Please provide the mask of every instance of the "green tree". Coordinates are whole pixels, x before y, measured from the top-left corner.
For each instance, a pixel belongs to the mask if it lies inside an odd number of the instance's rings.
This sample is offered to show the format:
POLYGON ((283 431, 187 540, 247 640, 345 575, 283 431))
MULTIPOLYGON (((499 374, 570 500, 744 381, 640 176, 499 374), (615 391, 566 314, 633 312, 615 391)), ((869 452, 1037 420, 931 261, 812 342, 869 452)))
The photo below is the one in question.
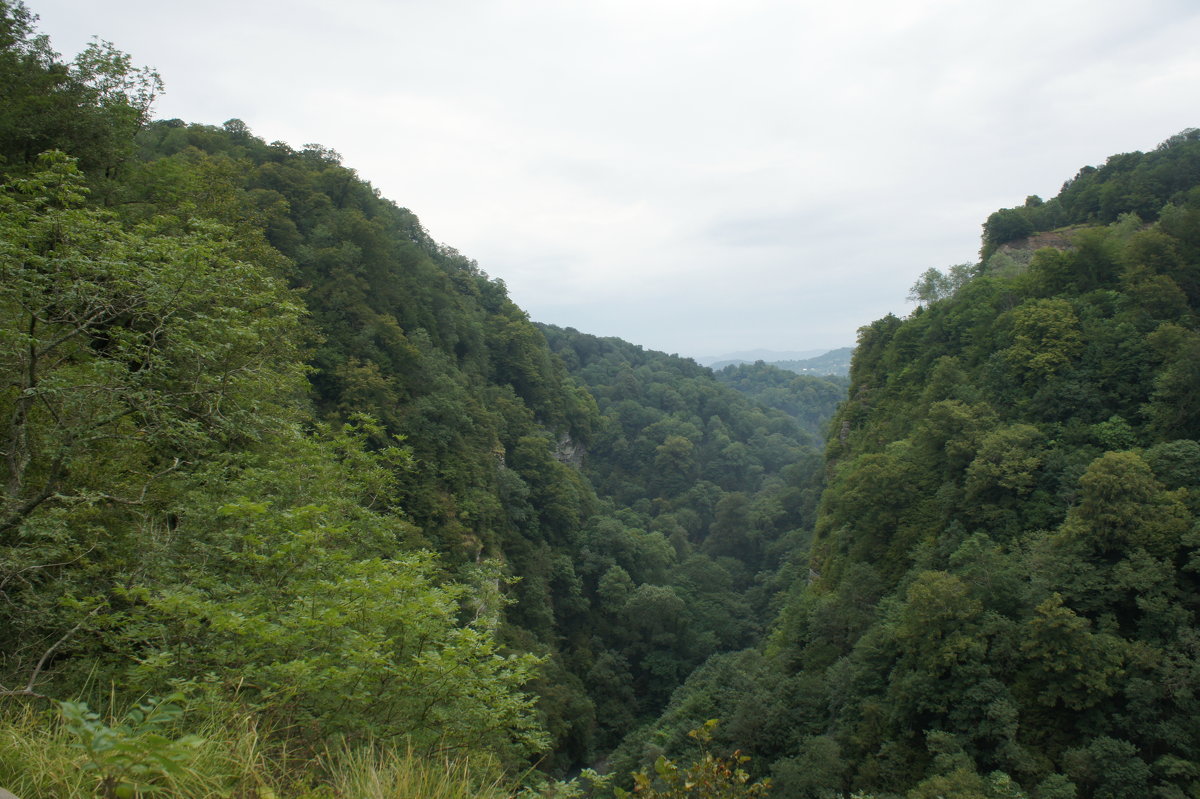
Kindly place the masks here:
POLYGON ((1141 548, 1158 555, 1173 553, 1179 546, 1183 535, 1189 526, 1190 519, 1178 496, 1165 491, 1141 456, 1133 452, 1109 452, 1094 461, 1080 479, 1080 503, 1064 525, 1063 533, 1070 537, 1078 537, 1097 553, 1128 553, 1135 548, 1141 548))
POLYGON ((1045 456, 1045 436, 1035 427, 1024 423, 996 429, 982 438, 975 458, 967 468, 965 486, 968 499, 979 499, 988 497, 994 501, 998 492, 1012 492, 1018 495, 1027 495, 1034 486, 1037 472, 1045 456))
POLYGON ((999 210, 990 215, 984 225, 984 237, 985 250, 989 252, 1000 245, 1027 237, 1034 232, 1034 225, 1030 222, 1027 210, 1022 208, 1012 208, 999 210))
POLYGON ((619 799, 635 796, 651 799, 733 799, 739 797, 760 797, 769 795, 770 780, 750 781, 750 776, 742 767, 750 758, 737 751, 728 757, 715 756, 707 749, 712 740, 712 730, 718 722, 712 720, 688 734, 700 743, 702 750, 701 758, 684 768, 668 758, 660 756, 654 766, 654 774, 639 772, 634 774, 634 793, 629 793, 617 787, 616 792, 619 799))
POLYGON ((1045 380, 1066 368, 1083 347, 1083 341, 1079 329, 1079 321, 1070 303, 1062 299, 1041 299, 1028 301, 1012 312, 1013 344, 1002 354, 1016 371, 1031 380, 1045 380))
POLYGON ((949 267, 946 272, 933 268, 927 269, 910 289, 907 300, 926 306, 952 296, 978 272, 975 264, 965 263, 949 267))
MULTIPOLYGON (((491 750, 513 761, 545 747, 532 696, 524 692, 540 661, 531 654, 502 654, 493 629, 500 607, 480 607, 465 584, 442 581, 433 553, 397 551, 401 522, 327 505, 291 505, 284 501, 241 500, 219 507, 210 518, 197 518, 183 530, 194 538, 177 553, 205 567, 176 569, 175 579, 148 591, 123 634, 149 638, 132 680, 145 686, 159 685, 186 675, 209 674, 223 694, 254 704, 264 716, 316 749, 322 737, 335 734, 358 740, 406 740, 425 752, 440 747, 470 751, 491 750), (459 619, 475 604, 475 621, 464 625, 459 619)), ((354 485, 342 468, 342 486, 307 485, 312 498, 354 485)), ((241 487, 252 489, 265 476, 253 469, 241 479, 241 487)), ((309 464, 293 463, 294 473, 326 479, 309 464)), ((321 458, 309 445, 296 454, 321 458)))
POLYGON ((63 149, 80 158, 83 168, 91 174, 110 174, 133 154, 133 136, 148 120, 150 106, 162 87, 158 74, 149 68, 134 68, 130 57, 103 40, 92 41, 71 63, 61 63, 46 37, 36 34, 34 24, 37 18, 20 0, 0 2, 0 169, 9 173, 20 172, 44 150, 63 149))
POLYGON ((38 174, 12 182, 0 196, 0 368, 13 379, 0 396, 0 412, 4 419, 5 472, 0 539, 11 544, 16 530, 39 510, 140 500, 158 475, 178 467, 179 461, 233 440, 249 440, 289 414, 286 403, 298 395, 301 370, 295 355, 300 308, 280 282, 259 266, 239 261, 224 229, 203 221, 156 218, 127 230, 108 213, 83 208, 82 177, 72 161, 62 154, 48 154, 38 174))
POLYGON ((0 195, 0 370, 6 377, 0 396, 3 485, 0 502, 0 578, 14 600, 0 607, 6 679, 34 693, 48 659, 64 644, 75 650, 84 631, 103 626, 113 574, 136 569, 144 542, 139 521, 170 506, 184 476, 206 457, 249 443, 294 419, 303 387, 303 367, 298 357, 300 306, 267 265, 245 262, 226 228, 201 220, 161 216, 124 226, 112 214, 84 207, 83 177, 73 161, 59 152, 43 155, 38 173, 11 181, 0 195))
POLYGON ((1064 605, 1061 596, 1054 594, 1035 608, 1035 615, 1026 623, 1022 638, 1021 649, 1027 666, 1018 683, 1019 691, 1032 693, 1035 701, 1046 706, 1060 705, 1072 710, 1081 710, 1098 704, 1116 691, 1116 678, 1121 675, 1125 656, 1123 642, 1110 634, 1092 632, 1092 624, 1064 605))
POLYGON ((669 496, 678 494, 687 489, 694 478, 695 463, 694 446, 690 439, 677 435, 670 435, 655 449, 654 465, 657 476, 656 482, 663 494, 669 496))

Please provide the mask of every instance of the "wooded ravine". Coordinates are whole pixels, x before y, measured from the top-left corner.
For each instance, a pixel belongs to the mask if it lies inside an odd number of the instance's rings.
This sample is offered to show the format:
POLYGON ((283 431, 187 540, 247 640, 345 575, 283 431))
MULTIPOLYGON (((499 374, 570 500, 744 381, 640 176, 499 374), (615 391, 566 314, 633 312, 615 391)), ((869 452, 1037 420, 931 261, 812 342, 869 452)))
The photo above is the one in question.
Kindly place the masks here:
POLYGON ((848 379, 793 374, 762 363, 713 369, 623 341, 535 323, 475 261, 443 244, 324 147, 266 143, 235 118, 219 127, 151 117, 158 76, 101 40, 68 63, 54 52, 24 4, 0 0, 0 706, 0 785, 21 796, 612 796, 909 797, 913 799, 1183 799, 1200 795, 1200 175, 1200 131, 1081 170, 1056 197, 998 211, 985 220, 980 261, 914 276, 915 310, 862 326, 848 379))

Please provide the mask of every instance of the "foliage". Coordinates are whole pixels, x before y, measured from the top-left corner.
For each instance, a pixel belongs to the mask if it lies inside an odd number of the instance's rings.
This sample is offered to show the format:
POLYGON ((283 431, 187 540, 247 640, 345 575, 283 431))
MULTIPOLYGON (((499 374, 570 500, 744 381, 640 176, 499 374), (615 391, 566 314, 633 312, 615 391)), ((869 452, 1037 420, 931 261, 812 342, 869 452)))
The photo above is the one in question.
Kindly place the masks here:
MULTIPOLYGON (((1142 223, 1160 217, 1157 206, 1097 227, 1062 233, 1071 246, 1039 251, 1022 270, 978 266, 950 291, 947 276, 927 274, 917 288, 922 304, 906 319, 886 318, 862 329, 847 402, 834 420, 841 432, 826 449, 831 477, 817 521, 807 581, 796 581, 771 640, 772 666, 754 678, 765 685, 783 678, 807 682, 830 714, 796 737, 771 765, 782 784, 804 796, 851 789, 922 796, 1185 795, 1197 785, 1188 764, 1200 762, 1193 696, 1163 687, 1197 666, 1193 631, 1200 595, 1193 571, 1196 484, 1188 455, 1195 437, 1182 385, 1196 386, 1179 354, 1190 350, 1199 298, 1176 282, 1199 262, 1185 239, 1189 227, 1142 223), (797 770, 817 750, 836 764, 817 782, 797 770)), ((1193 156, 1194 140, 1186 136, 1154 155, 1109 160, 1133 170, 1193 156)), ((1057 199, 1027 203, 1020 215, 1035 220, 1079 196, 1071 185, 1057 199)), ((1159 202, 1195 203, 1173 173, 1159 173, 1175 194, 1158 194, 1159 202)))
MULTIPOLYGON (((392 742, 403 737, 419 750, 490 750, 513 758, 544 746, 532 712, 532 699, 521 691, 539 665, 535 656, 500 653, 488 613, 481 608, 473 622, 462 623, 469 586, 442 581, 432 552, 403 552, 398 545, 408 530, 400 521, 356 505, 356 493, 379 489, 368 481, 387 478, 384 456, 356 452, 356 440, 344 434, 331 442, 347 454, 334 461, 313 439, 293 442, 291 452, 271 452, 269 462, 248 462, 221 484, 210 484, 166 552, 161 580, 127 592, 132 605, 120 635, 126 648, 146 642, 130 681, 150 688, 183 674, 208 674, 216 687, 250 704, 307 745, 319 749, 321 737, 306 741, 312 733, 392 742)), ((484 570, 480 580, 496 579, 484 570)))
POLYGON ((1168 205, 1181 202, 1194 187, 1200 150, 1200 133, 1194 128, 1189 128, 1169 138, 1152 151, 1113 155, 1100 167, 1086 166, 1064 184, 1058 196, 1044 202, 1037 196, 1028 197, 1022 206, 998 210, 989 217, 984 226, 982 259, 986 260, 998 246, 1024 238, 1033 233, 1079 224, 1107 224, 1115 222, 1124 214, 1135 214, 1143 220, 1154 221, 1168 205))
POLYGON ((794 375, 777 366, 758 363, 728 366, 714 373, 718 380, 731 386, 768 407, 783 411, 794 417, 802 429, 822 440, 826 433, 825 427, 846 395, 847 379, 833 376, 794 375))
POLYGON ((649 351, 616 339, 602 339, 570 329, 542 326, 551 348, 595 397, 599 413, 584 469, 598 493, 612 508, 588 525, 574 569, 593 610, 569 629, 589 642, 593 661, 583 676, 598 710, 599 744, 611 748, 639 717, 649 719, 666 705, 672 691, 709 656, 750 646, 761 631, 758 620, 769 616, 774 593, 785 572, 787 557, 810 526, 819 484, 819 459, 803 426, 822 427, 842 393, 834 382, 787 373, 761 365, 732 372, 748 375, 731 386, 691 360, 649 351), (782 409, 755 400, 755 382, 781 381, 773 395, 782 409))
MULTIPOLYGON (((33 29, 35 17, 20 3, 2 4, 0 140, 8 186, 0 199, 0 359, 6 479, 0 518, 0 694, 29 699, 77 694, 95 705, 102 685, 112 685, 114 703, 191 684, 211 704, 242 707, 270 729, 271 746, 318 753, 332 736, 485 754, 513 767, 552 744, 542 767, 560 773, 603 753, 639 721, 655 714, 692 669, 712 653, 745 647, 760 633, 792 548, 811 522, 821 462, 797 422, 721 386, 708 371, 655 353, 639 357, 637 378, 618 366, 632 345, 614 343, 616 359, 585 372, 508 298, 504 285, 428 234, 412 213, 379 196, 328 148, 263 142, 236 119, 218 127, 147 119, 158 77, 101 40, 65 64, 33 29), (615 395, 609 391, 609 367, 621 369, 615 395)), ((788 411, 816 431, 832 411, 838 389, 803 381, 814 396, 784 391, 788 411)))
MULTIPOLYGON (((439 756, 423 756, 404 746, 363 745, 355 747, 334 743, 316 759, 298 759, 290 751, 269 745, 279 737, 259 723, 262 717, 229 707, 207 707, 194 699, 186 716, 187 727, 199 732, 188 749, 188 766, 168 781, 141 788, 169 786, 169 796, 185 799, 209 799, 232 796, 262 799, 285 796, 312 799, 340 796, 349 799, 464 799, 468 797, 510 797, 514 791, 512 780, 502 773, 495 762, 485 756, 467 757, 446 753, 439 756)), ((97 796, 95 774, 82 768, 88 762, 77 737, 68 730, 61 717, 17 709, 0 721, 0 783, 24 799, 86 799, 97 796)), ((111 720, 99 722, 111 730, 121 722, 111 720)))
MULTIPOLYGON (((245 703, 270 722, 271 733, 311 753, 340 732, 393 740, 406 736, 423 751, 442 746, 517 760, 545 745, 531 698, 525 692, 541 658, 502 649, 497 633, 505 600, 491 586, 506 583, 486 561, 451 575, 401 509, 417 457, 430 453, 430 435, 406 451, 386 425, 360 422, 352 429, 328 433, 307 408, 304 355, 323 335, 285 281, 297 267, 269 243, 272 233, 228 156, 210 158, 194 148, 179 158, 96 170, 59 152, 22 156, 0 198, 0 357, 5 479, 0 512, 2 695, 35 698, 90 691, 110 681, 121 700, 140 691, 167 692, 184 680, 201 685, 212 701, 245 703), (109 211, 94 201, 121 198, 109 211)), ((70 69, 57 62, 22 6, 4 5, 6 62, 47 78, 40 87, 59 87, 67 121, 150 102, 148 77, 106 43, 88 49, 70 69)), ((319 181, 335 170, 328 153, 292 154, 319 181)), ((130 155, 137 125, 103 124, 130 155)), ((433 250, 422 263, 433 273, 455 257, 433 250)), ((221 137, 270 149, 233 125, 221 137)), ((493 438, 472 469, 491 468, 493 438)), ((405 216, 367 191, 370 201, 404 222, 405 216)), ((314 190, 306 198, 330 208, 327 196, 314 190)), ((432 355, 447 377, 455 376, 441 354, 432 355)), ((412 221, 390 237, 410 237, 412 221)))
POLYGON ((63 64, 20 3, 0 2, 0 370, 4 484, 0 500, 0 700, 12 704, 68 696, 66 726, 14 721, 0 754, 6 780, 37 739, 48 741, 32 796, 87 790, 52 774, 89 762, 112 794, 120 783, 156 788, 169 775, 180 795, 432 791, 429 768, 452 772, 448 793, 499 792, 501 771, 537 762, 556 777, 611 753, 618 770, 660 766, 636 780, 642 795, 759 795, 768 772, 789 795, 1176 797, 1200 791, 1200 636, 1200 483, 1200 195, 1196 131, 1082 171, 1058 194, 989 217, 981 263, 922 274, 909 317, 888 316, 861 329, 848 387, 755 364, 715 374, 691 361, 532 322, 475 263, 434 240, 411 212, 383 198, 326 147, 265 143, 235 119, 219 127, 146 119, 158 78, 103 41, 63 64), (196 694, 201 743, 176 726, 170 701, 110 723, 83 706, 117 709, 186 687, 196 694), (716 710, 728 720, 691 743, 754 754, 677 765, 693 728, 716 710), (823 460, 813 442, 829 432, 823 460))
POLYGON ((737 722, 721 743, 753 753, 755 774, 771 774, 782 793, 815 799, 863 791, 882 795, 986 797, 1185 796, 1196 791, 1200 748, 1191 683, 1200 663, 1194 630, 1200 597, 1196 576, 1197 540, 1193 354, 1200 294, 1190 287, 1200 260, 1196 243, 1195 136, 1187 133, 1153 154, 1117 158, 1047 202, 1032 197, 1018 213, 1020 236, 1070 222, 1077 226, 1043 238, 1056 247, 1027 254, 985 236, 985 262, 924 274, 913 290, 920 305, 905 319, 889 316, 861 329, 848 398, 835 414, 826 450, 826 478, 807 562, 798 561, 764 651, 714 656, 676 692, 660 719, 628 738, 613 758, 619 766, 653 761, 660 753, 684 751, 683 732, 711 712, 737 722), (1110 182, 1153 166, 1159 187, 1141 197, 1134 217, 1110 182), (1094 218, 1082 209, 1080 190, 1090 184, 1098 191, 1094 218))
POLYGON ((192 734, 172 739, 163 734, 178 721, 183 711, 179 704, 184 696, 178 693, 161 699, 145 700, 129 710, 122 722, 110 728, 85 703, 59 702, 66 728, 75 739, 75 745, 84 752, 86 761, 82 768, 83 772, 94 772, 99 781, 98 792, 107 799, 125 799, 137 795, 151 795, 169 790, 171 781, 185 773, 202 739, 192 734))
POLYGON ((9 174, 19 173, 41 152, 57 149, 73 153, 89 174, 113 176, 133 152, 132 137, 148 120, 150 106, 162 87, 158 74, 151 69, 133 67, 130 57, 103 40, 94 40, 71 63, 60 63, 46 36, 37 35, 34 27, 37 17, 19 0, 0 1, 0 169, 9 174))
POLYGON ((253 438, 286 414, 262 388, 269 385, 285 402, 300 373, 294 358, 299 308, 278 282, 261 267, 237 260, 224 229, 202 221, 160 217, 127 229, 111 214, 81 206, 85 195, 81 173, 63 153, 48 153, 41 158, 42 171, 14 182, 0 198, 0 311, 3 315, 0 366, 14 378, 0 399, 6 426, 6 472, 0 532, 9 543, 15 530, 37 513, 110 501, 139 502, 154 477, 124 473, 112 465, 162 474, 177 467, 163 457, 167 450, 192 458, 217 444, 253 438))
POLYGON ((634 790, 633 795, 617 787, 616 792, 618 799, 623 799, 635 795, 655 799, 684 799, 688 797, 702 797, 706 799, 732 799, 736 797, 759 797, 768 795, 770 780, 749 781, 751 776, 740 767, 750 759, 736 751, 728 757, 715 756, 705 748, 712 740, 711 730, 718 722, 711 720, 703 726, 688 733, 700 743, 703 753, 699 760, 683 768, 668 758, 660 756, 654 766, 654 776, 642 771, 634 774, 634 790))
POLYGON ((603 796, 609 787, 613 774, 602 775, 590 768, 585 768, 573 779, 542 782, 527 786, 517 795, 517 799, 532 799, 539 797, 546 799, 578 799, 582 797, 603 796))
POLYGON ((907 300, 926 306, 953 296, 959 289, 975 276, 978 271, 976 265, 968 263, 951 266, 944 272, 934 268, 927 269, 912 287, 907 300))

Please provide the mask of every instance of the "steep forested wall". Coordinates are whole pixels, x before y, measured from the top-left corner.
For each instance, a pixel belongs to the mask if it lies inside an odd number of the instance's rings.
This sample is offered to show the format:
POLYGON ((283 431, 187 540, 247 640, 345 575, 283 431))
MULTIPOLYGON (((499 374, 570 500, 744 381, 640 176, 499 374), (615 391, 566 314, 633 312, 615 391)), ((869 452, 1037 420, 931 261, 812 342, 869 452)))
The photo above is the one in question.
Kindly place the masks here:
POLYGON ((983 261, 921 276, 908 318, 886 317, 861 329, 846 402, 827 425, 836 397, 830 385, 750 366, 716 377, 694 362, 570 330, 536 326, 475 263, 431 239, 412 213, 381 197, 328 149, 264 143, 234 119, 220 127, 146 119, 158 77, 103 44, 64 64, 35 32, 24 6, 0 1, 0 375, 4 481, 0 507, 0 703, 39 703, 71 696, 126 706, 137 696, 183 691, 208 719, 255 719, 273 751, 309 756, 332 740, 410 741, 420 752, 445 747, 560 771, 608 755, 622 768, 686 744, 686 731, 716 716, 715 743, 745 749, 786 795, 822 797, 849 790, 908 796, 1183 797, 1200 791, 1197 493, 1200 489, 1200 142, 1193 131, 1079 174, 1058 197, 988 219, 983 261), (823 459, 811 431, 829 433, 823 459))
POLYGON ((912 796, 1186 796, 1196 793, 1200 746, 1197 639, 1200 469, 1199 358, 1200 201, 1189 165, 1200 152, 1200 143, 1188 132, 1150 154, 1120 157, 1121 169, 1086 171, 1055 202, 1073 204, 1082 179, 1101 197, 1122 197, 1129 180, 1150 170, 1164 186, 1143 219, 1128 213, 1106 226, 1079 226, 1056 233, 1057 246, 1020 259, 1001 249, 982 264, 957 266, 947 275, 924 275, 913 291, 922 302, 905 320, 890 315, 861 329, 848 398, 834 419, 826 452, 827 476, 808 565, 800 569, 766 650, 714 659, 690 679, 656 727, 657 741, 677 742, 702 712, 737 721, 722 735, 769 766, 783 794, 818 797, 849 790, 912 796), (751 676, 743 687, 730 688, 738 673, 751 676))
POLYGON ((711 654, 755 644, 772 615, 779 566, 811 527, 822 461, 811 440, 788 415, 754 404, 696 365, 619 342, 537 327, 475 263, 432 239, 412 213, 383 198, 327 148, 265 143, 235 119, 219 127, 146 119, 157 77, 108 46, 60 63, 22 5, 0 2, 0 67, 10 76, 0 130, 4 190, 0 197, 0 247, 5 488, 0 545, 0 702, 81 697, 118 708, 137 695, 184 690, 200 714, 219 720, 247 709, 278 751, 316 752, 335 736, 486 753, 511 766, 529 758, 554 771, 602 757, 636 724, 657 715, 678 683, 711 654))
MULTIPOLYGON (((760 361, 753 364, 730 365, 714 373, 717 379, 769 407, 781 410, 797 419, 803 428, 823 443, 827 434, 826 426, 846 396, 848 377, 829 375, 820 376, 796 373, 790 369, 789 362, 767 364, 760 361)), ((848 348, 842 352, 848 364, 851 352, 848 348)))
POLYGON ((585 628, 596 661, 587 678, 595 687, 604 750, 610 748, 636 724, 657 715, 675 687, 698 665, 715 652, 741 649, 758 641, 773 614, 781 564, 801 548, 810 531, 819 484, 820 456, 795 418, 762 405, 717 381, 711 371, 687 359, 646 350, 618 339, 594 337, 571 329, 542 326, 551 348, 596 398, 600 414, 583 467, 607 509, 589 531, 579 569, 595 609, 585 628))
MULTIPOLYGON (((549 743, 528 688, 540 665, 532 653, 500 649, 500 597, 489 598, 503 570, 484 559, 457 569, 466 534, 451 538, 440 500, 463 483, 428 467, 437 436, 404 446, 400 424, 380 407, 338 407, 347 388, 323 388, 317 375, 336 375, 347 329, 377 341, 390 358, 410 348, 413 380, 471 385, 473 373, 436 371, 443 359, 434 344, 411 344, 381 316, 329 297, 351 289, 346 267, 371 273, 379 292, 430 287, 400 313, 439 313, 405 322, 430 325, 444 347, 460 328, 479 329, 484 321, 452 310, 470 305, 474 283, 489 282, 422 238, 415 219, 380 199, 326 152, 270 148, 233 122, 224 129, 143 123, 156 78, 107 46, 92 47, 71 64, 59 63, 22 5, 0 4, 0 65, 10 77, 0 131, 5 183, 0 199, 0 417, 3 422, 4 488, 0 510, 0 689, 6 702, 84 697, 121 705, 142 694, 186 689, 210 715, 251 707, 280 745, 315 752, 334 735, 474 748, 516 762, 549 743), (402 508, 432 494, 435 512, 409 514, 402 508), (270 177, 289 187, 287 197, 258 185, 270 177), (321 315, 357 314, 341 328, 321 315), (460 272, 466 289, 448 290, 460 272)), ((520 409, 533 429, 535 408, 555 425, 567 414, 532 400, 520 409)), ((523 321, 498 290, 497 315, 523 321)), ((487 352, 475 372, 508 366, 487 352)), ((519 379, 487 375, 499 392, 519 379)), ((486 463, 495 464, 493 435, 486 438, 486 463)))

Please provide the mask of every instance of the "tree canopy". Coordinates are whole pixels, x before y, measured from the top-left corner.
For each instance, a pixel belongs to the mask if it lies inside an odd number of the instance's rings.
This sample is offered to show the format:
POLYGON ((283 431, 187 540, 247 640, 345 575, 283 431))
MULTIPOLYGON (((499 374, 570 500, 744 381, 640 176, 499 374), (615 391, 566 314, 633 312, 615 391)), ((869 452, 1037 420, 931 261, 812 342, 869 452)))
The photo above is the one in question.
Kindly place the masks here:
MULTIPOLYGON (((264 142, 237 119, 215 126, 149 118, 158 77, 101 40, 67 63, 51 50, 24 4, 0 0, 0 452, 0 704, 59 704, 68 733, 116 735, 84 702, 147 727, 179 721, 181 701, 210 723, 255 718, 269 756, 310 765, 333 746, 462 753, 519 773, 535 767, 558 777, 604 761, 644 795, 763 794, 769 777, 782 796, 1187 797, 1200 792, 1200 638, 1200 499, 1200 140, 1190 128, 1148 153, 1122 154, 1080 172, 1056 197, 998 211, 986 221, 981 261, 919 275, 907 318, 890 315, 861 327, 848 380, 787 372, 763 363, 712 370, 622 341, 534 323, 474 261, 433 239, 412 212, 383 197, 327 147, 264 142)), ((127 733, 174 764, 195 736, 141 736, 127 733)))

